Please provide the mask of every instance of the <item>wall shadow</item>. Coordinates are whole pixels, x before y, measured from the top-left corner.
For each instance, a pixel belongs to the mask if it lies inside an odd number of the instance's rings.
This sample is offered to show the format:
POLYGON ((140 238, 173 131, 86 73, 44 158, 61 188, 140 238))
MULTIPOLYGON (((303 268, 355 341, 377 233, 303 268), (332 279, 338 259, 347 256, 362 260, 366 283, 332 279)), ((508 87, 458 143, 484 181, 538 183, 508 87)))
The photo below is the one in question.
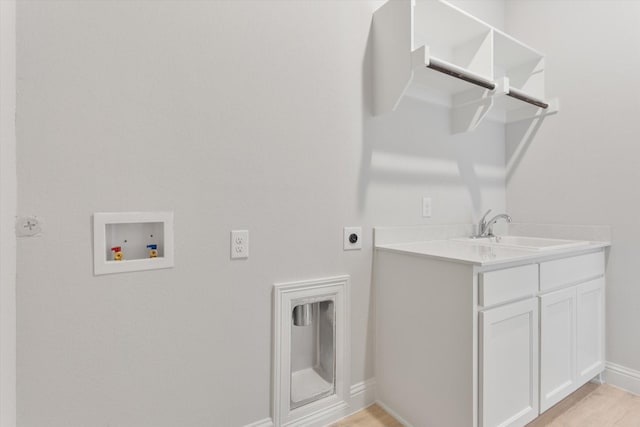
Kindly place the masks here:
POLYGON ((520 121, 508 124, 505 129, 505 134, 506 176, 505 174, 506 183, 509 183, 513 175, 517 169, 521 161, 545 119, 545 115, 543 117, 520 121))
POLYGON ((482 189, 486 187, 504 186, 504 129, 502 124, 485 121, 472 133, 451 134, 451 116, 449 107, 428 103, 409 96, 404 97, 396 111, 373 117, 372 108, 374 95, 372 34, 370 30, 362 66, 363 83, 362 92, 363 115, 362 120, 362 144, 357 193, 359 213, 365 212, 370 189, 377 184, 385 184, 414 186, 421 185, 455 186, 466 189, 475 211, 483 210, 482 189))

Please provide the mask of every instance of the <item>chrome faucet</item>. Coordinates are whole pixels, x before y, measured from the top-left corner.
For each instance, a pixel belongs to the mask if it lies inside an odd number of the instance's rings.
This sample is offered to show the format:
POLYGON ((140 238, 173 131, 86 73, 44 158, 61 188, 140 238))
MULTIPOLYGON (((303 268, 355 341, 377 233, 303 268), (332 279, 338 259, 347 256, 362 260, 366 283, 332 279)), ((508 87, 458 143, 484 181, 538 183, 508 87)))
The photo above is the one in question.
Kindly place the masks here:
POLYGON ((487 215, 491 212, 490 208, 482 217, 478 224, 478 233, 474 237, 478 238, 487 237, 494 237, 493 230, 493 225, 501 218, 505 219, 507 223, 511 223, 512 219, 509 215, 505 213, 496 215, 494 217, 487 221, 486 220, 487 215))

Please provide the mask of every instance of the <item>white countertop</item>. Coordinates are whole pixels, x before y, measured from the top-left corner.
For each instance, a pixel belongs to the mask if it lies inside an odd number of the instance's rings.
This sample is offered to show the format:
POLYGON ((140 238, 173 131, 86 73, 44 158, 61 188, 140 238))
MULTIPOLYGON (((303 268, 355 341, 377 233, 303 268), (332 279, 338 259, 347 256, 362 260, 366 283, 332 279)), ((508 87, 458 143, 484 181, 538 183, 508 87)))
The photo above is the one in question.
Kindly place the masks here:
POLYGON ((455 262, 484 266, 515 262, 538 261, 545 259, 550 259, 569 254, 588 252, 610 246, 610 242, 590 242, 586 245, 568 248, 539 250, 529 249, 498 247, 453 240, 432 240, 427 241, 393 244, 386 244, 376 245, 377 250, 408 254, 455 262))

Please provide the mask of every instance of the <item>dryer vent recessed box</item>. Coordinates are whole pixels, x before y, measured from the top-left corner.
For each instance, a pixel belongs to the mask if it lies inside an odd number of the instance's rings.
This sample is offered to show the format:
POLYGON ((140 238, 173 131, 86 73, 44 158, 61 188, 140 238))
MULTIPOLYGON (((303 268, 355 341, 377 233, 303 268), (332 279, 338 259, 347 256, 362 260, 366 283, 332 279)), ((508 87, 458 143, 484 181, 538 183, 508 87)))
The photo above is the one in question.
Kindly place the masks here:
POLYGON ((174 267, 173 227, 173 212, 117 212, 115 213, 94 213, 93 217, 94 239, 94 275, 157 269, 174 267))

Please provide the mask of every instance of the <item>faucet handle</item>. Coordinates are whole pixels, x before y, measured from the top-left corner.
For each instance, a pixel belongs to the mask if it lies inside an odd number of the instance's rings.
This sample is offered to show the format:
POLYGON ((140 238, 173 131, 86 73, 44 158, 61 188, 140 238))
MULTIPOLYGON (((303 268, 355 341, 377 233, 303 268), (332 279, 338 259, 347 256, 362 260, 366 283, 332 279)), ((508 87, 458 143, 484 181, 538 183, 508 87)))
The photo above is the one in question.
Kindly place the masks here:
POLYGON ((487 223, 485 220, 487 216, 492 210, 490 208, 482 217, 479 222, 477 226, 477 229, 475 233, 474 237, 481 237, 485 234, 487 223))
POLYGON ((487 210, 485 214, 482 217, 479 222, 482 224, 485 224, 486 222, 485 220, 488 215, 492 210, 493 209, 488 209, 490 210, 487 210))

